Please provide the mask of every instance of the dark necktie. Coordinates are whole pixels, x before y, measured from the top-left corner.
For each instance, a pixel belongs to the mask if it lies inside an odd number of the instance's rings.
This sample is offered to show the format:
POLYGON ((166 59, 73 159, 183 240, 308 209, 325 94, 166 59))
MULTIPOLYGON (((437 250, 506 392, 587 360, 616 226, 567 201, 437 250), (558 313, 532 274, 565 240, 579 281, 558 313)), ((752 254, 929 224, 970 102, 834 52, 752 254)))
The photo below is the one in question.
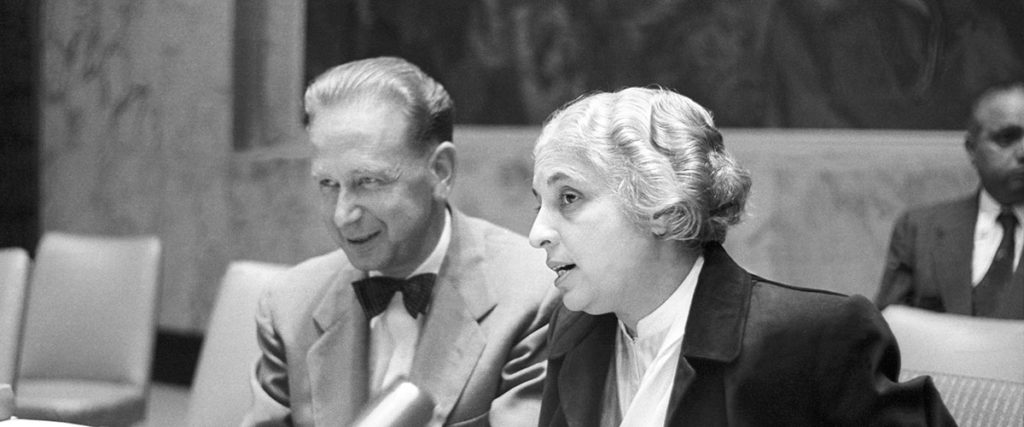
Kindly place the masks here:
POLYGON ((1009 206, 1004 206, 996 219, 1003 229, 1003 236, 994 258, 987 272, 981 281, 974 289, 974 315, 987 316, 994 314, 1000 304, 1000 300, 1008 287, 1013 273, 1013 267, 1015 243, 1015 230, 1017 223, 1016 217, 1009 206))
POLYGON ((395 292, 402 292, 404 305, 411 316, 415 318, 421 313, 425 314, 430 298, 436 275, 428 273, 418 275, 405 279, 382 276, 369 277, 352 283, 358 300, 362 306, 368 320, 382 313, 388 306, 395 292))

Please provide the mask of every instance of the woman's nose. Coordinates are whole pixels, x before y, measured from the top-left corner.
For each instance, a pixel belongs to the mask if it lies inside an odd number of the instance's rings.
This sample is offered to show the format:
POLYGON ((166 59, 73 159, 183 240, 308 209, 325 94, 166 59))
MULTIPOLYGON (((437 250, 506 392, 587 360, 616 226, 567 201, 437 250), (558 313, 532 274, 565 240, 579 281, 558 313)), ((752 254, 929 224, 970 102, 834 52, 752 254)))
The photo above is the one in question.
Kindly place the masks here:
POLYGON ((528 238, 531 245, 536 248, 545 248, 551 245, 555 241, 557 234, 553 228, 547 223, 540 211, 535 218, 530 230, 528 238))

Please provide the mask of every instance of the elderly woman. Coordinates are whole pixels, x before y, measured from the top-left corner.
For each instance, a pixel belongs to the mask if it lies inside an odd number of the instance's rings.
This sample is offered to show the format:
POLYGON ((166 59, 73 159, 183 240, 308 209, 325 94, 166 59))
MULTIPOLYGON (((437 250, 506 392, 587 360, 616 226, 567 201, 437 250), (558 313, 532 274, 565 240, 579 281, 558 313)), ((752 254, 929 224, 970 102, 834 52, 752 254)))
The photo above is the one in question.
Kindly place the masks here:
POLYGON ((550 117, 536 144, 533 188, 540 205, 529 237, 532 245, 547 250, 547 265, 558 274, 554 284, 564 293, 564 307, 552 317, 549 338, 550 354, 540 420, 540 426, 881 425, 954 424, 927 376, 902 384, 896 383, 900 360, 895 341, 881 315, 866 298, 782 285, 750 274, 735 263, 721 246, 728 227, 739 222, 752 180, 726 151, 709 112, 688 98, 664 89, 629 88, 615 93, 597 93, 574 101, 550 117))

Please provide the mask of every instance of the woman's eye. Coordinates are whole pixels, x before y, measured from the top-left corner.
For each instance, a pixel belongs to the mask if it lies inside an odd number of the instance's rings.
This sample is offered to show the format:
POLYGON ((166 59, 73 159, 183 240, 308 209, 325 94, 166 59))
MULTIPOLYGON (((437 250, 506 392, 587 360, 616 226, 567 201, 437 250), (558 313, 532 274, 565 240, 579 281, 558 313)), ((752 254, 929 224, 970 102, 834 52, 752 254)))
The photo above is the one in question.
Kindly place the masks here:
POLYGON ((579 197, 577 194, 570 192, 565 192, 560 195, 560 199, 561 205, 566 206, 578 201, 579 197))

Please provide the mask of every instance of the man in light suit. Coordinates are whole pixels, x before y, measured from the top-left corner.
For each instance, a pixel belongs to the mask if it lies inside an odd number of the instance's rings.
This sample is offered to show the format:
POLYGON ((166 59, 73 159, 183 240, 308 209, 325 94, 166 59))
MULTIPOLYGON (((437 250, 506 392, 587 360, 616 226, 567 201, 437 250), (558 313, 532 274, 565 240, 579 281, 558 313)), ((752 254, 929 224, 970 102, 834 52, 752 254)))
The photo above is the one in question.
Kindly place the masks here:
POLYGON ((879 308, 892 304, 903 304, 936 311, 995 318, 1024 319, 1024 273, 1019 266, 1024 238, 1021 223, 1024 218, 1024 82, 995 85, 979 97, 973 108, 965 144, 971 162, 978 172, 981 185, 979 191, 962 198, 908 211, 895 224, 880 288, 875 301, 879 308))
POLYGON ((541 251, 530 248, 525 238, 482 220, 466 216, 447 203, 456 173, 456 149, 452 142, 453 104, 444 88, 412 64, 397 58, 383 57, 345 63, 322 74, 306 89, 305 100, 309 136, 316 151, 311 166, 323 200, 324 220, 341 249, 303 262, 290 270, 261 299, 256 321, 261 354, 252 379, 255 400, 244 425, 342 426, 352 423, 369 401, 400 379, 407 379, 430 395, 436 404, 430 425, 536 425, 545 370, 547 319, 559 301, 541 251))

